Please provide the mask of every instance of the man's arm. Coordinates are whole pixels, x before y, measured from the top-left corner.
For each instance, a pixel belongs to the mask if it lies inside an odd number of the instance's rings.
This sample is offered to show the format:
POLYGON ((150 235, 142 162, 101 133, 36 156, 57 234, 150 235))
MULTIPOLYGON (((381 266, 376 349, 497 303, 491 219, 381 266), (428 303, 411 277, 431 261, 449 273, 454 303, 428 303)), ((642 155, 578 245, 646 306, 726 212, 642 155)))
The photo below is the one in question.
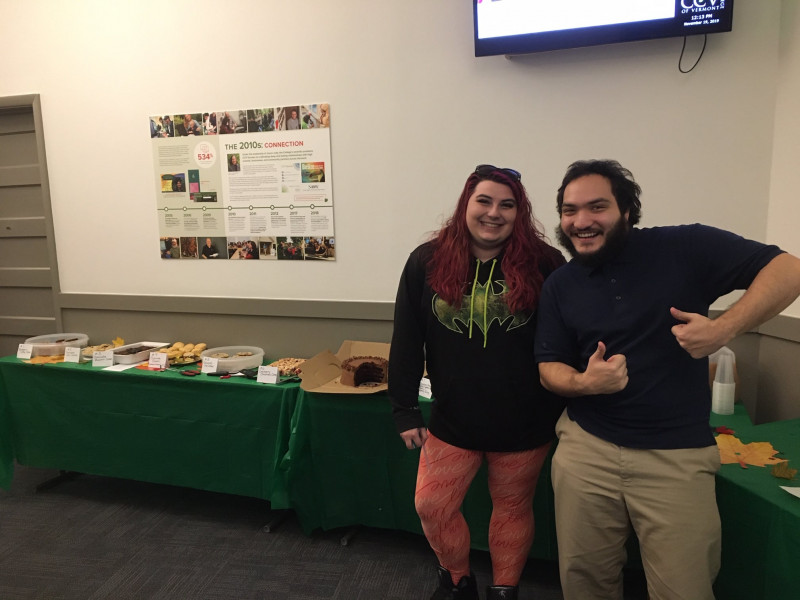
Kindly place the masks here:
POLYGON ((599 342, 597 349, 590 358, 585 371, 581 372, 567 364, 559 362, 539 362, 540 381, 546 389, 560 396, 567 397, 614 393, 625 388, 628 382, 627 366, 625 356, 620 354, 614 355, 608 359, 604 358, 606 348, 604 342, 599 342))
POLYGON ((800 293, 800 259, 785 253, 777 256, 763 267, 739 301, 718 318, 713 320, 696 313, 686 313, 674 307, 670 309, 671 314, 682 323, 673 327, 671 331, 680 345, 694 358, 702 358, 711 354, 739 335, 761 324, 778 314, 796 299, 800 293))

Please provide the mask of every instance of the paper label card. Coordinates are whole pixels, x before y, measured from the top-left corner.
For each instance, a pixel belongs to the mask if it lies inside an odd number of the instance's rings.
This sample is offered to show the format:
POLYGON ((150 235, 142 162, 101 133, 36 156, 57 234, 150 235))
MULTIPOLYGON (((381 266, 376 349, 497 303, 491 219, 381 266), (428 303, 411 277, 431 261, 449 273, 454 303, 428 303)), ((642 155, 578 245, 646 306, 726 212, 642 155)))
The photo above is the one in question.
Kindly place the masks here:
POLYGON ((258 371, 257 378, 257 382, 262 383, 270 383, 274 384, 278 382, 279 376, 279 371, 278 367, 265 365, 263 366, 259 366, 258 371))
POLYGON ((81 349, 77 347, 65 347, 64 362, 79 363, 81 356, 81 349))
POLYGON ((148 368, 153 369, 158 369, 163 370, 167 368, 168 358, 167 354, 162 352, 149 352, 148 368))
POLYGON ((22 343, 24 344, 19 344, 18 348, 17 355, 16 355, 18 359, 30 359, 32 354, 33 347, 32 344, 28 344, 22 343))
POLYGON ((219 359, 211 357, 203 357, 202 363, 201 372, 205 374, 209 373, 213 373, 218 371, 218 363, 219 359))
POLYGON ((113 350, 108 350, 104 351, 97 351, 93 352, 92 365, 94 367, 106 367, 113 366, 113 350))
POLYGON ((431 383, 428 378, 423 377, 420 381, 419 390, 418 395, 430 399, 432 396, 431 383))

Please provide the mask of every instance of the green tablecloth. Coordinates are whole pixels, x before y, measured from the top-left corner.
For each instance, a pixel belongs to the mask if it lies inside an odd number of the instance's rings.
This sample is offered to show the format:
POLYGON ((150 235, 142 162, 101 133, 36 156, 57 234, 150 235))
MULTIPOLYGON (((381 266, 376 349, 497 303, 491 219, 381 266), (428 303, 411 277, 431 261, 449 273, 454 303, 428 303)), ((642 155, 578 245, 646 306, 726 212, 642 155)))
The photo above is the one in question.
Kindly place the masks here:
MULTIPOLYGON (((300 390, 292 425, 290 493, 291 503, 306 531, 358 525, 422 532, 413 499, 417 468, 421 450, 406 450, 395 429, 387 394, 349 395, 310 393, 300 390)), ((550 458, 542 470, 535 499, 536 533, 530 556, 553 559, 556 555, 553 498, 550 477, 550 458)), ((463 510, 471 531, 472 548, 487 549, 491 505, 484 466, 479 472, 464 501, 463 510)), ((428 418, 431 401, 420 398, 423 415, 428 418)))
MULTIPOLYGON (((800 499, 786 492, 781 486, 800 487, 800 478, 790 481, 771 476, 771 467, 748 466, 746 470, 736 463, 722 466, 717 478, 717 497, 723 528, 722 568, 715 587, 718 598, 725 600, 794 600, 800 596, 800 499)), ((789 459, 791 468, 800 469, 800 419, 789 420, 753 426, 741 407, 737 406, 737 414, 727 417, 713 415, 711 423, 715 426, 724 425, 734 430, 736 435, 743 443, 770 442, 780 453, 777 457, 789 459)))
MULTIPOLYGON (((274 508, 293 508, 305 531, 362 525, 422 533, 412 500, 419 452, 406 450, 393 427, 387 394, 353 395, 326 395, 303 392, 295 383, 276 386, 238 378, 219 380, 205 376, 188 378, 173 372, 156 373, 132 369, 118 374, 82 365, 27 365, 13 357, 0 358, 0 488, 11 485, 14 458, 21 464, 191 487, 267 499, 274 508)), ((790 482, 772 477, 768 468, 723 465, 717 476, 717 495, 723 527, 722 569, 715 587, 719 600, 780 600, 798 597, 800 577, 800 500, 779 488, 783 485, 800 486, 800 479, 790 482)), ((711 426, 728 425, 743 442, 770 441, 795 468, 800 468, 800 419, 753 426, 742 406, 731 417, 712 416, 711 426)), ((536 536, 530 556, 545 558, 557 557, 549 461, 543 470, 535 500, 536 536)), ((472 532, 472 547, 486 549, 491 506, 483 468, 468 493, 463 508, 472 532)), ((421 398, 423 414, 428 415, 430 403, 421 398)))
POLYGON ((203 375, 191 378, 172 371, 152 372, 134 368, 123 372, 107 372, 87 364, 28 365, 11 356, 0 359, 0 486, 8 488, 12 479, 14 457, 21 464, 183 486, 268 499, 278 505, 287 505, 287 474, 277 468, 288 447, 291 420, 298 384, 268 385, 239 377, 223 380, 203 375))

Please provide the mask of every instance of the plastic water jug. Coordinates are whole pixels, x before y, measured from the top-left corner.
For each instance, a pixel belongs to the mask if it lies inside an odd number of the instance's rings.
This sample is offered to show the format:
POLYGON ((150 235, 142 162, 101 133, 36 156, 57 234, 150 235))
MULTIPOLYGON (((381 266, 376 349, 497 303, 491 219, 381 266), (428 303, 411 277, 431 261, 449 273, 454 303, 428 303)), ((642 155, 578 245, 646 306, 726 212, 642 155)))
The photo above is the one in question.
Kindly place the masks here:
POLYGON ((717 357, 717 365, 715 377, 712 386, 712 398, 711 411, 717 414, 724 415, 733 414, 734 410, 735 387, 734 368, 734 356, 733 352, 726 348, 722 348, 717 357))

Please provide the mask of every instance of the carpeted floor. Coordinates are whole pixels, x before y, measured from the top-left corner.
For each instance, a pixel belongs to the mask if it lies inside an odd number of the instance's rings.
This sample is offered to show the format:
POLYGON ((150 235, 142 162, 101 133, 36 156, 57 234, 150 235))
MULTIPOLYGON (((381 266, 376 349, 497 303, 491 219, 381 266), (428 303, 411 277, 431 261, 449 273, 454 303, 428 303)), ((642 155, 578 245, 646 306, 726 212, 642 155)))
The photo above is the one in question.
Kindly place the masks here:
MULTIPOLYGON (((362 528, 343 546, 346 531, 317 532, 307 537, 289 512, 281 526, 263 530, 271 518, 268 503, 254 499, 154 484, 85 475, 61 483, 45 491, 37 492, 35 487, 57 472, 17 466, 11 491, 0 490, 0 600, 185 600, 427 600, 435 587, 435 559, 423 536, 400 532, 362 528)), ((561 600, 556 562, 530 560, 522 578, 520 600, 561 600)), ((490 565, 487 552, 473 551, 472 561, 481 591, 489 583, 490 565)), ((626 600, 639 600, 645 598, 642 573, 633 571, 626 578, 626 600)))

